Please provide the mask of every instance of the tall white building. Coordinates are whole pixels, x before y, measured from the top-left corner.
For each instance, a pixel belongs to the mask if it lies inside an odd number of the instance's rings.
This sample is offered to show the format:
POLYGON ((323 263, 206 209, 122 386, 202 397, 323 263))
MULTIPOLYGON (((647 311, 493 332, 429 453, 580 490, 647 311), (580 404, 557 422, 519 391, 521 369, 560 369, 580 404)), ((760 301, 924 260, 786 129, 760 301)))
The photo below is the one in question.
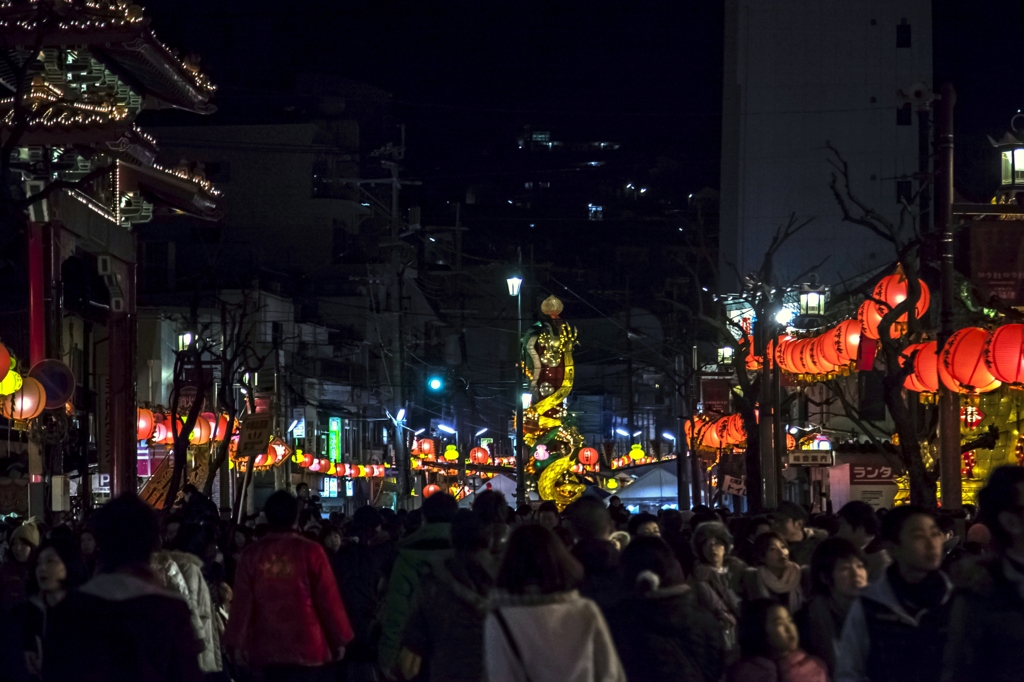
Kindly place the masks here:
POLYGON ((841 213, 829 188, 831 170, 826 142, 838 148, 849 165, 853 192, 869 206, 895 220, 898 214, 898 197, 918 190, 919 146, 919 116, 899 96, 917 82, 932 87, 931 2, 924 0, 726 0, 721 185, 720 292, 737 290, 736 271, 745 274, 758 269, 775 229, 795 213, 799 219, 814 218, 814 222, 785 247, 775 263, 782 284, 828 257, 818 273, 823 283, 832 284, 869 274, 895 259, 892 247, 863 228, 841 222, 841 213))

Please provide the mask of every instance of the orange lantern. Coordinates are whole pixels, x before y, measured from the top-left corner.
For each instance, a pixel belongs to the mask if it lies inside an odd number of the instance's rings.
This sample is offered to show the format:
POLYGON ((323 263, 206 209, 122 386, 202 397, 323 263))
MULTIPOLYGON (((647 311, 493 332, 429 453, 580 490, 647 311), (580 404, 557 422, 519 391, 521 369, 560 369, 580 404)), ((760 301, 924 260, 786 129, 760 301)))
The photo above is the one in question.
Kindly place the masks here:
POLYGON ((824 350, 828 340, 824 334, 823 334, 812 340, 811 349, 811 358, 816 369, 822 374, 828 374, 836 371, 838 368, 836 364, 831 362, 825 357, 824 350))
POLYGON ((595 448, 589 447, 581 449, 578 454, 578 461, 587 466, 594 466, 599 460, 599 453, 595 448))
POLYGON ((747 439, 747 434, 741 414, 737 413, 728 417, 728 433, 729 441, 733 444, 744 443, 747 439))
MULTIPOLYGON (((880 337, 879 325, 882 320, 882 315, 878 313, 877 305, 873 301, 865 300, 858 309, 858 317, 861 327, 861 332, 864 337, 871 339, 878 340, 880 337)), ((890 328, 890 338, 899 338, 901 332, 894 323, 890 328)))
POLYGON ((259 467, 265 466, 268 462, 268 457, 266 453, 262 453, 255 457, 254 466, 259 467))
POLYGON ((805 374, 811 372, 805 361, 804 351, 808 343, 808 339, 799 339, 789 345, 786 352, 787 362, 790 367, 792 372, 799 374, 805 374))
POLYGON ((984 356, 985 364, 993 376, 1004 383, 1015 385, 1024 384, 1024 324, 1008 324, 997 328, 989 333, 985 343, 984 356))
POLYGON ((417 456, 422 454, 419 447, 419 440, 414 438, 411 445, 410 452, 411 455, 417 455, 417 456))
POLYGON ((211 425, 209 421, 202 416, 197 416, 195 425, 191 434, 190 441, 192 445, 202 445, 210 442, 211 432, 211 425))
POLYGON ((786 433, 786 446, 787 450, 795 450, 797 445, 795 437, 791 434, 786 433))
POLYGON ((172 436, 166 422, 158 422, 154 424, 152 435, 152 442, 155 444, 162 444, 167 442, 168 438, 172 436))
POLYGON ((729 416, 722 416, 713 423, 713 428, 716 434, 721 447, 726 447, 733 444, 729 435, 729 416))
POLYGON ((436 493, 441 492, 441 488, 435 484, 429 484, 423 488, 423 497, 428 498, 436 493))
POLYGON ((303 461, 299 465, 300 467, 305 468, 311 468, 315 461, 313 455, 308 453, 304 455, 303 461))
POLYGON ((435 455, 434 441, 431 439, 421 439, 418 444, 420 453, 425 457, 431 457, 435 455))
POLYGON ((823 335, 822 354, 825 360, 836 366, 843 366, 851 363, 856 359, 861 335, 861 326, 858 320, 845 320, 823 335))
POLYGON ((45 407, 46 399, 46 393, 41 383, 31 376, 24 376, 22 387, 11 395, 0 398, 0 415, 13 420, 29 420, 38 417, 45 407))
POLYGON ((137 441, 143 441, 148 440, 153 434, 155 425, 153 412, 145 408, 139 408, 137 411, 137 441))
POLYGON ((470 462, 477 464, 487 464, 489 460, 489 453, 484 447, 473 447, 470 452, 470 462))
POLYGON ((789 372, 795 371, 789 363, 789 347, 797 341, 791 337, 786 336, 780 338, 774 349, 773 355, 776 362, 782 370, 789 372))
POLYGON ((698 434, 699 442, 708 449, 716 450, 722 447, 722 443, 716 428, 714 422, 707 421, 698 427, 698 434))
POLYGON ((1000 386, 1001 382, 992 375, 984 361, 984 351, 988 333, 984 329, 977 327, 969 327, 957 331, 949 339, 941 351, 938 368, 939 376, 945 386, 951 390, 972 394, 989 392, 1000 386))
POLYGON ((571 471, 576 474, 583 474, 585 470, 583 465, 579 463, 572 464, 571 471))
MULTIPOLYGON (((884 301, 886 305, 875 303, 874 305, 880 318, 908 297, 908 280, 900 267, 897 272, 882 279, 875 287, 872 296, 876 300, 884 301)), ((915 306, 915 318, 921 318, 927 311, 930 304, 930 291, 926 283, 919 279, 921 289, 920 296, 915 306)), ((898 319, 898 323, 906 323, 909 315, 905 314, 898 319)))
POLYGON ((904 387, 910 391, 919 392, 929 392, 929 390, 916 375, 921 362, 924 358, 924 353, 927 343, 909 344, 900 356, 898 360, 901 367, 905 364, 906 360, 915 354, 917 354, 914 360, 914 370, 906 378, 904 382, 904 387))
POLYGON ((215 432, 210 435, 213 441, 222 441, 226 438, 230 437, 228 418, 225 413, 218 418, 216 420, 215 432))

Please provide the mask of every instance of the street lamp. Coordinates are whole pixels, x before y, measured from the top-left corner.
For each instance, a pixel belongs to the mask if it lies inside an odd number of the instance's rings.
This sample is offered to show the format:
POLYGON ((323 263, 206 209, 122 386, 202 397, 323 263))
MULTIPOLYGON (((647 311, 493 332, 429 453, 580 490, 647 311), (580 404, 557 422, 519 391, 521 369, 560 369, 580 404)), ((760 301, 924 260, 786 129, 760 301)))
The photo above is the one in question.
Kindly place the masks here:
POLYGON ((825 306, 827 294, 827 288, 824 286, 815 286, 811 284, 802 284, 799 296, 800 316, 812 316, 819 317, 825 314, 825 306))
POLYGON ((405 420, 406 412, 405 408, 400 408, 395 418, 395 422, 402 422, 405 420))
POLYGON ((661 436, 667 440, 671 440, 675 444, 677 440, 675 436, 672 434, 668 432, 663 432, 661 436))
POLYGON ((424 428, 420 428, 414 432, 415 437, 416 436, 420 435, 426 431, 426 429, 424 428))
MULTIPOLYGON (((522 393, 523 387, 523 375, 520 346, 523 334, 522 323, 522 306, 521 287, 523 280, 519 274, 514 274, 506 279, 509 295, 515 297, 517 302, 516 370, 517 391, 521 393, 521 398, 516 405, 516 427, 515 458, 517 487, 516 491, 517 507, 523 507, 526 503, 525 477, 523 445, 524 429, 524 410, 531 404, 526 400, 527 393, 522 393)), ((518 260, 520 267, 522 262, 521 251, 517 250, 518 260)))
POLYGON ((475 437, 479 437, 488 431, 488 429, 486 428, 482 428, 484 429, 481 429, 475 433, 475 437))
POLYGON ((630 433, 624 429, 620 428, 616 428, 615 433, 623 437, 629 438, 630 437, 630 433))
POLYGON ((437 428, 441 431, 450 434, 457 434, 456 430, 449 426, 444 424, 438 424, 437 428))

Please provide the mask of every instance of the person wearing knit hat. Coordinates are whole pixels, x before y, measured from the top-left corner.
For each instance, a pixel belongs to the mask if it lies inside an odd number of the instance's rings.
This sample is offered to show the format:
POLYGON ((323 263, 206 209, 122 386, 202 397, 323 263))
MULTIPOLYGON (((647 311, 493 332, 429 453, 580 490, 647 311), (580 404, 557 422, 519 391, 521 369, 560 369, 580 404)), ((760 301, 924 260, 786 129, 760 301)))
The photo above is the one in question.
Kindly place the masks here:
POLYGON ((38 527, 33 522, 27 522, 15 528, 11 534, 10 539, 11 546, 18 540, 34 549, 38 547, 40 543, 40 533, 38 527))

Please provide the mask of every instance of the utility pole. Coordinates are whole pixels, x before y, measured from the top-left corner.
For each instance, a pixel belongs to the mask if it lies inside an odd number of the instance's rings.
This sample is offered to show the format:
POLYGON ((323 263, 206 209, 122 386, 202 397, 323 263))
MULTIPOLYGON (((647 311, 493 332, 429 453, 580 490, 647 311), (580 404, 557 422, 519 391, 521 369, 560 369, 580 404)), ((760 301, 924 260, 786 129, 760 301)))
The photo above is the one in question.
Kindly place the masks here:
MULTIPOLYGON (((953 332, 954 270, 954 228, 953 201, 954 119, 955 91, 951 83, 942 84, 939 100, 937 139, 936 227, 941 233, 941 311, 938 347, 942 348, 953 332)), ((960 413, 959 394, 940 384, 939 401, 939 435, 941 498, 943 510, 957 510, 962 508, 960 413)))
MULTIPOLYGON (((691 483, 691 495, 692 507, 702 503, 702 472, 698 453, 700 444, 697 435, 696 422, 694 419, 692 441, 687 444, 690 451, 691 483)), ((698 352, 698 346, 694 345, 692 350, 693 383, 692 396, 699 395, 701 375, 698 352)))
POLYGON ((680 381, 685 374, 685 365, 683 356, 678 354, 674 358, 675 385, 674 406, 674 438, 673 443, 676 456, 677 496, 677 505, 683 510, 684 500, 689 498, 687 487, 687 469, 685 456, 689 446, 688 441, 685 448, 680 448, 680 443, 685 441, 683 425, 684 419, 684 412, 686 403, 684 391, 685 385, 680 381))
POLYGON ((633 378, 633 369, 631 335, 631 309, 629 276, 627 274, 626 281, 625 303, 626 305, 626 361, 628 412, 628 427, 630 442, 632 446, 632 440, 635 429, 634 399, 633 378))
POLYGON ((771 307, 769 303, 763 302, 763 315, 759 315, 757 325, 763 328, 765 355, 762 363, 759 402, 760 406, 758 427, 759 431, 760 463, 760 481, 747 480, 748 492, 754 486, 760 486, 760 507, 757 511, 776 508, 778 502, 777 481, 775 474, 775 460, 774 415, 775 409, 773 384, 774 380, 774 367, 778 365, 769 355, 770 350, 773 354, 778 340, 774 323, 770 316, 771 307))

